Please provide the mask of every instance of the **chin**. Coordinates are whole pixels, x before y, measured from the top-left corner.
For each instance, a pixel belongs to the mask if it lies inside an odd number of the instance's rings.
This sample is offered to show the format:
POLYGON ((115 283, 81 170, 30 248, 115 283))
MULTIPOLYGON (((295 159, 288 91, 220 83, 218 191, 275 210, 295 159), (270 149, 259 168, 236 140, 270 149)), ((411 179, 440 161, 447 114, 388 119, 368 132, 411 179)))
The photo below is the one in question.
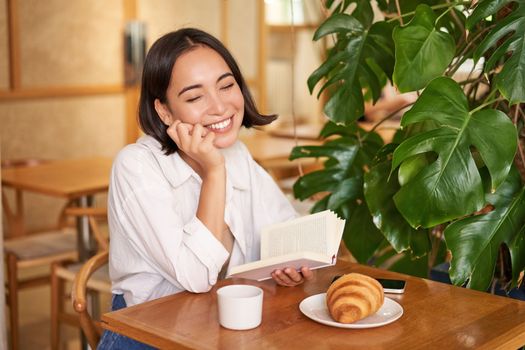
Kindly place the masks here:
POLYGON ((237 138, 238 137, 226 137, 224 138, 219 138, 214 141, 214 144, 216 148, 222 149, 227 148, 231 146, 236 142, 237 138))

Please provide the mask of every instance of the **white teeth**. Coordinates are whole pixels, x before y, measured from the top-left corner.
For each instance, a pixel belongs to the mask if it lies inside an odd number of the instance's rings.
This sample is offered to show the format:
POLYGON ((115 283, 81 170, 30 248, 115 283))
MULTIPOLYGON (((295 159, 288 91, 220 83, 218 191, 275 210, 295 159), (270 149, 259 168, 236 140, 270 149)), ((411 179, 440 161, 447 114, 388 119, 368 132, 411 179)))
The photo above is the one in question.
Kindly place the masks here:
POLYGON ((229 119, 220 122, 208 125, 207 127, 214 130, 220 130, 225 128, 230 125, 230 124, 232 120, 231 118, 227 118, 229 119))

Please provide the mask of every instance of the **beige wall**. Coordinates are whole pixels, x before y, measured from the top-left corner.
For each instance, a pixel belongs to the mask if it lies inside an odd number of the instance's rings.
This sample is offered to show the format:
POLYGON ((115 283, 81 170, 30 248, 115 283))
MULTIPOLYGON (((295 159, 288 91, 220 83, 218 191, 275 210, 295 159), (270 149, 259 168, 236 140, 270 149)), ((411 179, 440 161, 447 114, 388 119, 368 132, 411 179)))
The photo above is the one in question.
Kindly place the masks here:
POLYGON ((221 0, 195 0, 191 1, 183 0, 137 0, 137 5, 138 19, 144 21, 147 25, 147 44, 148 48, 156 39, 166 33, 184 27, 196 27, 206 31, 216 36, 220 36, 221 0))
MULTIPOLYGON (((27 100, 0 103, 0 133, 1 155, 2 159, 39 158, 49 159, 72 158, 85 156, 100 155, 113 157, 124 144, 124 101, 122 96, 114 95, 104 96, 27 100)), ((58 213, 65 201, 45 196, 25 193, 26 210, 25 214, 28 219, 28 229, 36 229, 54 224, 58 213)))
POLYGON ((104 96, 57 98, 30 100, 22 100, 5 103, 0 103, 0 119, 1 123, 0 136, 2 140, 2 159, 37 157, 53 159, 60 158, 69 158, 94 155, 103 155, 113 157, 124 144, 124 101, 122 96, 116 95, 104 96))
POLYGON ((19 17, 21 62, 22 70, 22 86, 27 87, 121 84, 123 80, 122 37, 123 9, 121 0, 79 0, 75 1, 53 0, 17 0, 19 17))
MULTIPOLYGON (((20 56, 20 80, 22 89, 63 87, 66 92, 69 87, 94 87, 107 85, 120 86, 123 80, 122 37, 123 1, 87 0, 78 1, 52 0, 15 0, 18 15, 20 56)), ((72 97, 26 98, 0 101, 0 142, 2 159, 37 158, 53 159, 72 158, 90 155, 105 155, 112 158, 125 143, 125 101, 123 93, 72 97)), ((26 194, 26 213, 28 229, 36 229, 53 224, 64 201, 38 195, 26 194)), ((4 90, 8 85, 7 32, 4 25, 6 21, 1 21, 0 48, 3 52, 0 67, 2 73, 0 82, 4 90)), ((4 0, 0 17, 7 18, 4 0)))
POLYGON ((257 23, 258 19, 257 5, 257 1, 235 0, 230 0, 228 11, 228 38, 227 45, 235 58, 238 62, 243 73, 246 79, 255 79, 257 75, 257 66, 259 58, 257 45, 258 43, 258 27, 257 23))
MULTIPOLYGON (((125 24, 125 2, 134 0, 13 0, 18 9, 21 80, 22 89, 35 88, 74 87, 123 86, 123 45, 122 35, 125 24)), ((42 98, 0 99, 0 156, 4 159, 32 157, 55 159, 79 157, 85 155, 102 155, 113 156, 126 144, 126 99, 122 92, 74 97, 57 96, 42 98)), ((226 14, 223 0, 136 0, 136 17, 146 24, 147 48, 164 33, 183 27, 193 26, 201 28, 223 39, 225 33, 226 43, 236 58, 247 80, 257 83, 259 62, 258 31, 259 25, 258 0, 227 0, 226 14), (227 20, 226 32, 223 34, 223 14, 227 20)), ((306 77, 316 68, 318 51, 310 46, 311 31, 298 31, 296 47, 295 104, 297 114, 310 113, 318 108, 317 101, 306 92, 306 77)), ((281 114, 281 121, 290 121, 291 84, 290 55, 285 55, 276 63, 269 63, 267 70, 268 102, 266 111, 281 114)), ((9 87, 9 75, 6 0, 0 0, 0 93, 9 87)), ((28 217, 35 222, 55 220, 52 213, 62 202, 44 197, 35 204, 28 200, 28 217)), ((285 41, 276 51, 284 52, 290 43, 285 41)), ((257 100, 259 91, 252 85, 251 89, 257 100)))

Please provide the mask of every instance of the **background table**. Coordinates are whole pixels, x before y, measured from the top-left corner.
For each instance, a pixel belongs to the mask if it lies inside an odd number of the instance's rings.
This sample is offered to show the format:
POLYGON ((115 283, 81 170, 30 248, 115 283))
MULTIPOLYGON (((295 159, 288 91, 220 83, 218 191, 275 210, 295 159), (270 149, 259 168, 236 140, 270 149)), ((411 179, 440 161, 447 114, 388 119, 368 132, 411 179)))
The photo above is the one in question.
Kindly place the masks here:
POLYGON ((277 180, 288 177, 297 176, 299 163, 305 173, 320 168, 321 164, 318 160, 311 158, 299 159, 292 161, 289 160, 290 153, 295 146, 300 145, 319 145, 322 141, 308 140, 301 139, 297 141, 291 138, 272 136, 269 132, 251 129, 240 134, 240 140, 245 144, 254 160, 264 168, 277 180))
POLYGON ((415 277, 404 275, 356 264, 339 261, 336 266, 316 271, 315 279, 298 287, 290 288, 276 286, 273 281, 257 282, 239 279, 220 281, 209 293, 195 294, 184 292, 106 314, 102 318, 104 328, 123 334, 160 348, 239 349, 419 349, 515 349, 525 344, 525 303, 512 299, 492 295, 415 277), (399 296, 387 295, 403 306, 405 312, 399 320, 383 327, 367 329, 344 329, 327 326, 312 321, 299 311, 299 303, 308 296, 325 292, 334 276, 349 272, 361 272, 377 278, 385 277, 406 279, 407 283, 405 294, 399 296), (262 324, 253 330, 235 331, 222 328, 218 323, 216 288, 232 283, 253 284, 264 289, 264 299, 262 324))
MULTIPOLYGON (((68 200, 75 199, 80 207, 90 206, 94 194, 108 191, 109 181, 112 159, 105 157, 89 157, 91 158, 55 160, 31 167, 2 169, 2 186, 10 187, 56 197, 64 198, 68 200)), ((89 254, 89 224, 85 218, 80 217, 77 221, 79 240, 79 257, 81 261, 86 260, 89 254)))

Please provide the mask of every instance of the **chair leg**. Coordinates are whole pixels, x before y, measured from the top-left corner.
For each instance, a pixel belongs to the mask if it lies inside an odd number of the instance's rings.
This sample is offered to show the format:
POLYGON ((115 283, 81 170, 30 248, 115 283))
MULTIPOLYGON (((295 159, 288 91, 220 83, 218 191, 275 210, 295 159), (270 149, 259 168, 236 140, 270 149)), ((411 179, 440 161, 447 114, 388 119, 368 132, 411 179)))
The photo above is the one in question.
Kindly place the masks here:
POLYGON ((62 297, 64 294, 64 284, 61 278, 58 277, 55 272, 57 264, 53 264, 51 270, 51 350, 59 350, 60 331, 59 316, 63 311, 62 297))
POLYGON ((18 288, 17 265, 17 259, 15 255, 7 253, 7 286, 8 294, 9 310, 10 322, 11 344, 11 350, 19 350, 19 333, 18 310, 18 288))

